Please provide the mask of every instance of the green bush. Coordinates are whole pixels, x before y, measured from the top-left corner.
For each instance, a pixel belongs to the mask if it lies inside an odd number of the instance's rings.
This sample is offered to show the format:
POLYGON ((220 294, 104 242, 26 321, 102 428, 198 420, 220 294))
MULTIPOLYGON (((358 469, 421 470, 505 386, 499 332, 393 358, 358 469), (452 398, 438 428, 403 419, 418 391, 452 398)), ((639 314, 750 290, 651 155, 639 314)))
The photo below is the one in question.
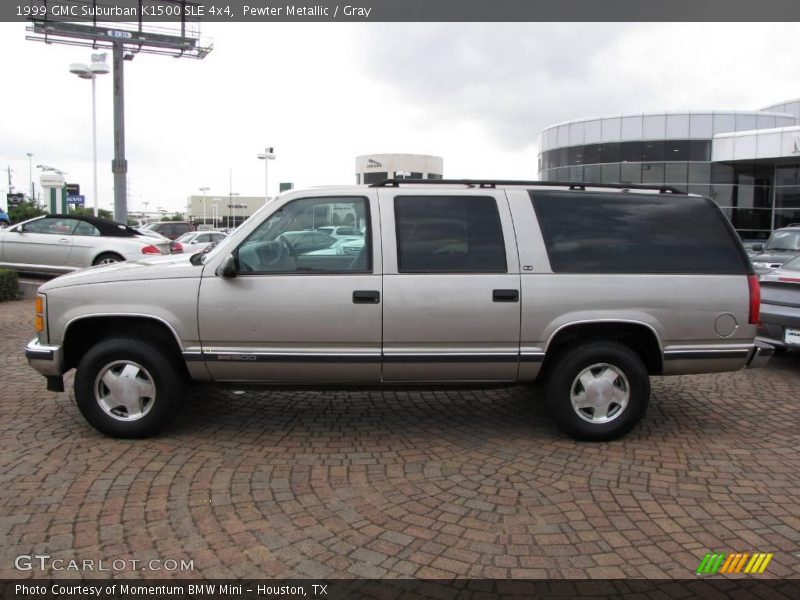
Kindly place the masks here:
POLYGON ((0 302, 10 300, 18 299, 20 295, 18 287, 18 275, 16 271, 5 269, 0 269, 0 302))

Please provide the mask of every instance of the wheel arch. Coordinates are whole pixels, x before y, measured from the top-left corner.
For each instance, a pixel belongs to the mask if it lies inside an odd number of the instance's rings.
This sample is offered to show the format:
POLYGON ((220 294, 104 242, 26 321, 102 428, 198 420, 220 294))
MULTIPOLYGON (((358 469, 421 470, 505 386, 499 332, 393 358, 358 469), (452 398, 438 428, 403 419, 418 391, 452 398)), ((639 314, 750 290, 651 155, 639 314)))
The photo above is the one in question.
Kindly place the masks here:
POLYGON ((155 342, 163 349, 166 349, 178 362, 188 377, 188 372, 182 356, 182 345, 176 332, 165 320, 153 316, 133 315, 88 315, 71 320, 65 328, 63 339, 65 370, 76 367, 85 353, 95 344, 105 339, 120 337, 127 337, 155 342))
POLYGON ((610 319, 606 320, 578 321, 561 325, 552 333, 545 346, 545 356, 542 367, 544 373, 559 355, 576 343, 599 341, 614 341, 624 344, 639 355, 650 375, 660 375, 663 371, 663 351, 660 339, 652 325, 641 321, 620 319, 610 319))

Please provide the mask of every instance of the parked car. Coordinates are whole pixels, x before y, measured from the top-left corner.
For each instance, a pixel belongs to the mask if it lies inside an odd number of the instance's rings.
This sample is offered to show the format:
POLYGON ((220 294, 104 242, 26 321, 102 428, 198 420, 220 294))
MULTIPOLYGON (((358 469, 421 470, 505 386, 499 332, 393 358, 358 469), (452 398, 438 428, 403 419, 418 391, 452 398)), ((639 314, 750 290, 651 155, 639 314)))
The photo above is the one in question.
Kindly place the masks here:
POLYGON ((354 186, 288 192, 259 212, 208 253, 87 270, 51 280, 40 288, 36 304, 36 336, 25 349, 30 364, 47 378, 48 389, 63 391, 63 374, 75 368, 74 395, 82 415, 98 430, 118 438, 155 435, 177 414, 186 382, 282 385, 512 385, 542 380, 544 396, 557 425, 575 439, 608 440, 624 435, 643 418, 650 398, 649 376, 729 371, 763 365, 774 349, 755 340, 759 313, 759 281, 731 224, 713 201, 666 188, 580 184, 438 180, 419 184, 395 180, 367 187, 354 186), (357 255, 315 255, 298 247, 297 239, 306 235, 333 237, 304 229, 314 215, 330 212, 333 205, 356 216, 356 228, 365 228, 364 245, 357 255))
POLYGON ((364 246, 365 242, 364 238, 352 237, 344 237, 336 240, 330 247, 314 251, 308 253, 308 255, 315 255, 319 256, 326 255, 356 255, 360 253, 364 246))
POLYGON ((0 209, 0 229, 2 229, 10 226, 10 219, 7 213, 1 208, 0 209))
POLYGON ((0 267, 10 268, 22 271, 59 274, 96 265, 108 264, 170 253, 170 242, 163 237, 146 235, 123 224, 91 216, 63 214, 54 214, 37 217, 15 225, 0 231, 0 267))
POLYGON ((750 253, 753 265, 758 273, 765 273, 781 267, 786 262, 800 255, 800 224, 794 224, 775 230, 771 235, 765 246, 761 244, 754 244, 750 253))
POLYGON ((324 226, 315 229, 320 232, 325 233, 337 239, 344 238, 363 237, 363 232, 356 228, 351 226, 324 226))
POLYGON ((279 239, 288 245, 294 255, 300 255, 329 247, 335 243, 336 239, 326 233, 315 231, 317 230, 305 230, 303 231, 293 231, 282 233, 279 239))
POLYGON ((800 255, 786 262, 779 268, 761 277, 761 296, 762 300, 761 327, 759 334, 762 339, 773 345, 781 351, 791 348, 800 349, 800 255))
POLYGON ((182 235, 191 231, 195 231, 195 227, 193 223, 188 221, 161 221, 148 223, 140 228, 139 230, 143 232, 156 232, 172 240, 175 240, 182 235))
POLYGON ((191 254, 198 252, 204 251, 211 246, 219 242, 226 237, 225 233, 218 231, 196 231, 185 233, 174 241, 182 245, 183 252, 191 254))

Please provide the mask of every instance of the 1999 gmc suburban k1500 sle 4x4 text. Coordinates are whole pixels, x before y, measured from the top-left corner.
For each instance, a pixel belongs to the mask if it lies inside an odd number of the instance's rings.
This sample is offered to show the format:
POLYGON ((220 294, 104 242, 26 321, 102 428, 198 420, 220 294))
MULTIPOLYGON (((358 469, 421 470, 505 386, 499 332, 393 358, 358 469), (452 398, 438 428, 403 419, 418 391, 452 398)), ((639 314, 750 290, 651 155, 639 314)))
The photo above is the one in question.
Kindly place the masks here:
POLYGON ((37 337, 25 349, 31 365, 47 377, 49 390, 63 390, 62 374, 75 367, 74 394, 82 414, 96 429, 116 437, 139 437, 157 434, 176 413, 187 381, 309 385, 506 385, 543 379, 545 396, 557 425, 577 439, 608 440, 627 433, 644 415, 650 396, 649 376, 728 371, 764 363, 772 347, 755 342, 759 305, 759 284, 736 232, 712 200, 663 188, 534 182, 389 180, 369 187, 342 187, 290 192, 264 207, 209 253, 139 261, 86 269, 44 283, 36 300, 37 337), (345 253, 306 252, 288 242, 293 233, 327 227, 332 213, 349 215, 348 224, 364 233, 362 245, 345 253))

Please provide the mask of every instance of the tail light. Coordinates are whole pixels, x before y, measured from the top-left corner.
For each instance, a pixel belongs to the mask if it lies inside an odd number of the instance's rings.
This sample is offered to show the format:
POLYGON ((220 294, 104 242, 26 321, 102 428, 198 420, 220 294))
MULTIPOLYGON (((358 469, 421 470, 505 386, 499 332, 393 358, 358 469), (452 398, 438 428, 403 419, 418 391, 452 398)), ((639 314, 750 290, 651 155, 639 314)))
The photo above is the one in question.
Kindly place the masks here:
POLYGON ((785 282, 796 283, 800 283, 800 278, 786 277, 779 277, 778 281, 785 282))
POLYGON ((748 275, 749 299, 749 318, 748 323, 752 325, 759 325, 760 301, 760 289, 758 277, 755 275, 748 275))
POLYGON ((170 247, 170 252, 173 253, 182 253, 183 251, 183 247, 181 243, 177 242, 173 242, 170 247))
POLYGON ((143 254, 154 255, 160 255, 162 254, 160 250, 154 245, 148 245, 144 247, 143 247, 141 251, 143 254))

